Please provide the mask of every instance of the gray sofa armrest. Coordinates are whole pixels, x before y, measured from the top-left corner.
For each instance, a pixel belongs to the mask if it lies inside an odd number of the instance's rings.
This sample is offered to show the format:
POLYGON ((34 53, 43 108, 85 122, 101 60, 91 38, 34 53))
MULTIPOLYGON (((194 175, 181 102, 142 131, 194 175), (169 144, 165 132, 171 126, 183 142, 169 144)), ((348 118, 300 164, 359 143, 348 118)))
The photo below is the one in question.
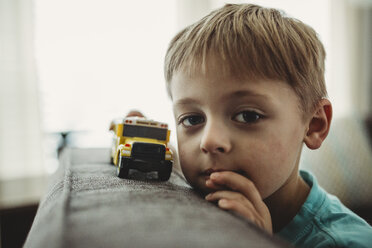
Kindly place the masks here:
POLYGON ((129 180, 116 177, 114 166, 109 165, 109 149, 68 149, 63 152, 59 169, 52 180, 47 194, 41 203, 24 247, 176 247, 286 247, 286 244, 277 238, 273 238, 260 230, 249 222, 230 213, 219 209, 196 194, 178 173, 174 170, 169 181, 163 182, 152 180, 129 180))

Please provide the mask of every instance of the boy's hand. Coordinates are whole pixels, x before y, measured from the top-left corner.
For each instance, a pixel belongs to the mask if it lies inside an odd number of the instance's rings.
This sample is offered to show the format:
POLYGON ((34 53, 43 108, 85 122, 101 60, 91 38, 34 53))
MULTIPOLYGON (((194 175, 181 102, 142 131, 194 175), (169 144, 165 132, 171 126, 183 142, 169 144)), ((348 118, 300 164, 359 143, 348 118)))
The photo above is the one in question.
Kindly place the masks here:
POLYGON ((135 116, 140 117, 146 117, 142 114, 143 113, 137 110, 132 110, 125 116, 127 117, 131 117, 135 116))
POLYGON ((222 172, 215 172, 210 175, 210 179, 206 181, 206 187, 216 190, 218 190, 213 193, 208 194, 205 199, 212 202, 217 202, 219 207, 225 210, 231 210, 247 218, 261 228, 272 234, 272 225, 270 213, 253 182, 241 175, 230 171, 224 171, 222 172), (227 187, 227 191, 223 189, 227 187))

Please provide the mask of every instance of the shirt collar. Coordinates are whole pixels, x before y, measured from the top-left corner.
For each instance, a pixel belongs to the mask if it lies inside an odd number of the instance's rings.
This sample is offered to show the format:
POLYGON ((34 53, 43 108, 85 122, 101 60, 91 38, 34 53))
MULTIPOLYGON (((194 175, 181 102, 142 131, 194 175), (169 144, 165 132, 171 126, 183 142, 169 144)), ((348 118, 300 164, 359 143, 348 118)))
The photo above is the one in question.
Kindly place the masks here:
POLYGON ((296 216, 292 220, 289 224, 288 224, 279 232, 276 234, 293 243, 298 237, 303 235, 307 230, 307 226, 309 229, 314 217, 321 208, 324 202, 326 195, 323 189, 319 186, 315 177, 309 172, 300 170, 300 175, 309 186, 311 189, 309 194, 305 202, 296 216))

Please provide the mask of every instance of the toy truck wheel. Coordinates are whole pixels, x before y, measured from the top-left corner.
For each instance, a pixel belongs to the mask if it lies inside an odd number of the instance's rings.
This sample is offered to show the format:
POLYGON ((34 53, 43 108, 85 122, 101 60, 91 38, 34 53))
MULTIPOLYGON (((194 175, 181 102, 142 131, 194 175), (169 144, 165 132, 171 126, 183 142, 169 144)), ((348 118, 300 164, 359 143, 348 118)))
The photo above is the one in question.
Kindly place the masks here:
POLYGON ((117 176, 120 178, 127 178, 129 173, 129 169, 125 162, 125 161, 120 155, 119 160, 119 162, 117 168, 117 176))
POLYGON ((169 179, 171 175, 172 169, 172 165, 170 164, 171 165, 166 165, 162 170, 158 171, 158 179, 162 181, 166 181, 169 180, 169 179))
POLYGON ((159 171, 158 173, 159 180, 164 181, 166 181, 170 178, 171 172, 161 171, 159 171))

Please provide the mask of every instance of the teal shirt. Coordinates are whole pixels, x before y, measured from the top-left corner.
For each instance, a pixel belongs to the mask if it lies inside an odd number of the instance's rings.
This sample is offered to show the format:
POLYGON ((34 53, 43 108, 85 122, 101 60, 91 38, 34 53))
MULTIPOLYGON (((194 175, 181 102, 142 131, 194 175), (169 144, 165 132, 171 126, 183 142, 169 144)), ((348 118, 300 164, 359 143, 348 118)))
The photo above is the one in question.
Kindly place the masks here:
POLYGON ((354 248, 365 247, 372 247, 372 227, 365 221, 343 205, 336 197, 325 192, 318 184, 314 176, 305 171, 300 171, 301 176, 311 188, 311 190, 306 201, 299 212, 289 224, 277 234, 297 247, 309 247, 313 248, 328 247, 350 247, 354 248))

